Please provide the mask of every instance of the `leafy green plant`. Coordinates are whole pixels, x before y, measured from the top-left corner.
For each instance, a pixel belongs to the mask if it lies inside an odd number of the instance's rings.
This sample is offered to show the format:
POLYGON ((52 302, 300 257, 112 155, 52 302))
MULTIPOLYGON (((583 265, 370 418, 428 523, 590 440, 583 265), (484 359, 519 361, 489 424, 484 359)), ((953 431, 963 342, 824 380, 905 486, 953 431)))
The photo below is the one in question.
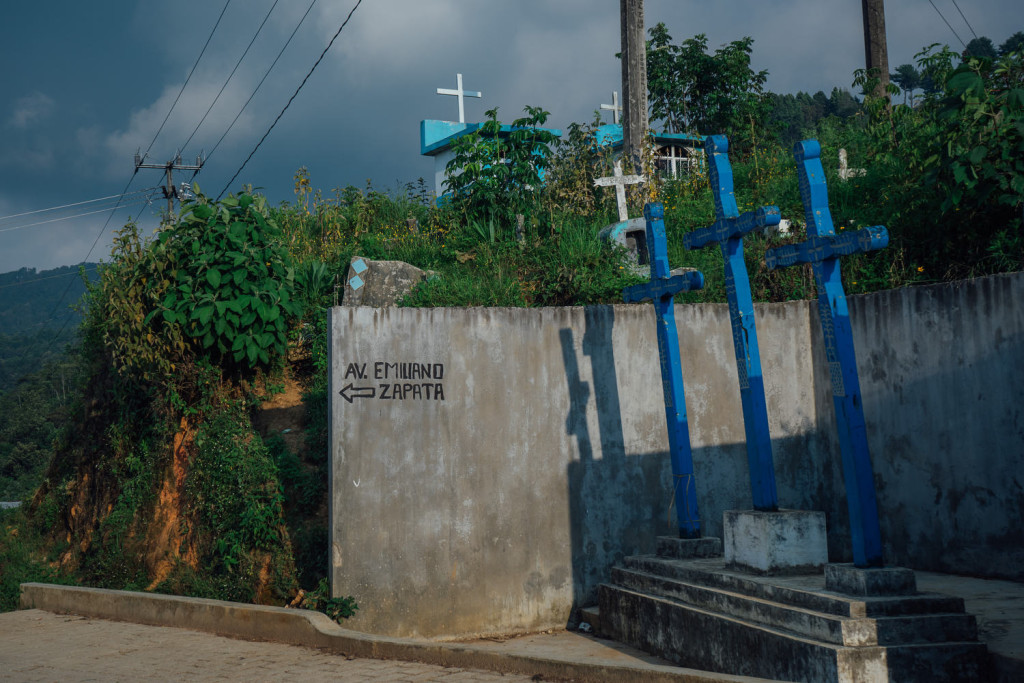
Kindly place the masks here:
POLYGON ((753 39, 749 37, 734 41, 710 54, 707 50, 707 37, 702 33, 675 46, 664 23, 659 23, 649 31, 651 38, 647 44, 648 89, 653 121, 662 120, 667 133, 729 134, 734 144, 745 139, 750 120, 761 120, 765 112, 763 89, 768 71, 755 72, 750 67, 753 39))
POLYGON ((265 198, 244 193, 212 204, 197 191, 197 198, 184 206, 181 220, 177 226, 159 233, 158 246, 170 264, 166 277, 165 293, 158 306, 147 315, 145 322, 162 321, 164 328, 180 329, 200 354, 210 356, 213 361, 247 369, 268 366, 287 349, 287 318, 299 314, 299 305, 292 299, 293 273, 289 256, 281 243, 278 225, 267 216, 265 198))
POLYGON ((322 578, 315 590, 305 593, 300 604, 301 608, 322 612, 335 621, 339 623, 355 614, 358 609, 358 605, 352 596, 337 598, 330 597, 330 586, 327 578, 322 578))
POLYGON ((550 114, 539 107, 526 106, 524 110, 527 116, 515 120, 510 126, 503 126, 497 119, 497 108, 485 112, 488 118, 478 129, 456 139, 452 147, 453 157, 446 167, 445 188, 451 193, 449 202, 469 221, 478 221, 488 226, 495 220, 508 234, 517 214, 532 215, 537 202, 537 192, 544 179, 544 173, 549 163, 550 146, 556 138, 553 133, 541 127, 550 114))

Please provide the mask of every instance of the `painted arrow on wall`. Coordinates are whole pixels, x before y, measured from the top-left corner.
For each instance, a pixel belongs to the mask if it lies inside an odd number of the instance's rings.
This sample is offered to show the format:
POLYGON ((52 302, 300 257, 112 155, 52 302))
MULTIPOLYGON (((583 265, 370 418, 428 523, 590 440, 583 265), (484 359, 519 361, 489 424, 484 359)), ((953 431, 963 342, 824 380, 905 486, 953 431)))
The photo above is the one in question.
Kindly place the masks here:
POLYGON ((375 398, 375 387, 354 387, 352 383, 350 383, 339 391, 340 396, 350 403, 353 403, 355 398, 375 398))

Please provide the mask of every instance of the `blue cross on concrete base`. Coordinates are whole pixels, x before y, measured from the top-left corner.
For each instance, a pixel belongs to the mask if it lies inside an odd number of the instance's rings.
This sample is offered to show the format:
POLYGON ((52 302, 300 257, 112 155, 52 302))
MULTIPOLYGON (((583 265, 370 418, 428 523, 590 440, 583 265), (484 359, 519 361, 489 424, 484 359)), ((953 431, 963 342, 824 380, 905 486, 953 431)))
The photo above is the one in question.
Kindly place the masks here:
POLYGON ((750 284, 743 253, 743 236, 749 232, 762 230, 781 221, 778 207, 768 206, 740 215, 733 191, 733 175, 728 156, 728 142, 726 136, 709 136, 704 147, 710 162, 710 182, 715 204, 716 222, 710 226, 684 235, 684 246, 688 249, 697 249, 711 243, 719 243, 725 263, 725 278, 740 389, 753 502, 754 508, 763 511, 773 511, 779 509, 768 420, 750 284))
POLYGON ((624 301, 632 303, 652 298, 657 315, 657 332, 674 488, 674 499, 681 538, 700 538, 701 532, 691 449, 688 430, 678 337, 675 323, 673 297, 678 292, 703 288, 704 280, 702 273, 693 271, 672 275, 669 269, 663 207, 660 203, 646 204, 644 212, 647 226, 647 243, 650 256, 651 278, 649 283, 632 286, 623 290, 624 301))
POLYGON ((808 237, 804 243, 770 249, 765 256, 769 269, 810 262, 817 283, 820 316, 830 373, 850 518, 854 563, 858 567, 882 566, 882 550, 876 496, 861 398, 852 333, 846 299, 841 280, 839 256, 884 248, 889 243, 886 227, 876 226, 837 236, 829 209, 824 172, 820 159, 820 146, 816 140, 799 142, 794 148, 798 169, 800 191, 804 206, 808 237))

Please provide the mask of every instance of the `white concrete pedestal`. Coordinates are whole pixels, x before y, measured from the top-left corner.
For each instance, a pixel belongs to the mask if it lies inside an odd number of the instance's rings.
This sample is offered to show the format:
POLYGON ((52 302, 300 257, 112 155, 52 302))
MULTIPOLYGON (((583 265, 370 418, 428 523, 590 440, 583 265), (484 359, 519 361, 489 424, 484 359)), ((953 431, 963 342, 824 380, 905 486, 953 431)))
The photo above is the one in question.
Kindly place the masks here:
POLYGON ((820 572, 828 561, 825 513, 815 511, 785 510, 770 512, 751 510, 724 511, 724 557, 727 568, 764 575, 793 574, 820 572))

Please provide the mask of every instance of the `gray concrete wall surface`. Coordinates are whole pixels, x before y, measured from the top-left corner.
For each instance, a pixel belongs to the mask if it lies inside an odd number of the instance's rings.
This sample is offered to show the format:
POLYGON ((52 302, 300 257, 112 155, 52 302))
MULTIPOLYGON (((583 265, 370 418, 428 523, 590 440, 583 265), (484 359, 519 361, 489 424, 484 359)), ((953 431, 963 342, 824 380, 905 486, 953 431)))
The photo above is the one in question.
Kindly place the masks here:
MULTIPOLYGON (((574 618, 574 608, 595 602, 596 587, 624 555, 654 552, 656 535, 675 533, 666 432, 653 310, 650 305, 537 309, 333 309, 331 313, 331 505, 332 587, 336 595, 354 594, 362 607, 350 626, 371 633, 439 638, 528 631, 563 626, 574 618)), ((850 303, 888 561, 918 568, 1024 580, 1021 474, 1024 469, 1024 388, 1024 316, 1014 302, 1024 295, 1024 275, 1016 275, 852 297, 850 303)), ((780 501, 782 507, 826 512, 830 560, 850 560, 846 504, 828 375, 815 302, 758 305, 758 329, 780 501)), ((702 524, 706 535, 721 535, 724 510, 751 508, 742 418, 726 305, 679 305, 676 309, 702 524)))

